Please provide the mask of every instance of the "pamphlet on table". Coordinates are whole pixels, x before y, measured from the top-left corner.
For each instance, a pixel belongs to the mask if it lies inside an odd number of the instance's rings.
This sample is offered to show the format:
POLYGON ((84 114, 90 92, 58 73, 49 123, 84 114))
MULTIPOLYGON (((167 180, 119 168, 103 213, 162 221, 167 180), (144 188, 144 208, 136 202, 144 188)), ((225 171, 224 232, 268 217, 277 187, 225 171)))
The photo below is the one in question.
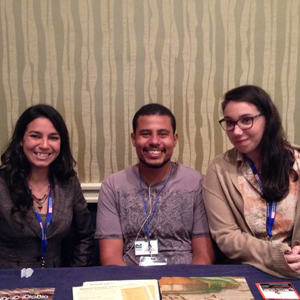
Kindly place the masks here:
POLYGON ((260 292, 264 300, 265 299, 286 299, 284 300, 300 299, 299 295, 293 286, 290 282, 271 282, 267 283, 256 283, 256 285, 260 292))
POLYGON ((227 300, 255 300, 244 277, 162 277, 159 281, 160 290, 162 295, 162 300, 174 299, 195 300, 220 300, 218 299, 227 300))
POLYGON ((124 300, 133 300, 137 299, 144 300, 160 300, 158 284, 157 280, 122 280, 120 281, 102 281, 84 282, 82 287, 73 287, 73 300, 90 300, 95 299, 124 300))

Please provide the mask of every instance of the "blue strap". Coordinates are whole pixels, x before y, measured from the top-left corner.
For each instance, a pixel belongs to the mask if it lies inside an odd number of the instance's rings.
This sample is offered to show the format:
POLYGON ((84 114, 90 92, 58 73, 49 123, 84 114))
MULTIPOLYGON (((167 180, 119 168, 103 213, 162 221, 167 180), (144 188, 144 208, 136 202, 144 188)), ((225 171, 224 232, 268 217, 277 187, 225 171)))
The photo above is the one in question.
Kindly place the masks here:
POLYGON ((272 200, 271 205, 267 201, 267 218, 266 225, 268 233, 268 237, 271 238, 272 236, 272 228, 275 220, 276 214, 276 209, 277 203, 273 201, 272 200))
POLYGON ((167 183, 168 182, 172 172, 173 168, 173 163, 171 163, 171 169, 167 179, 163 186, 159 192, 157 197, 156 200, 154 208, 153 213, 149 221, 148 222, 148 217, 146 204, 142 187, 140 169, 140 165, 139 168, 139 180, 142 197, 143 200, 146 217, 147 218, 145 224, 145 231, 147 235, 148 239, 148 245, 151 246, 150 243, 149 225, 149 222, 151 222, 154 216, 156 209, 159 197, 161 193, 165 187, 167 183))
MULTIPOLYGON (((266 226, 269 239, 270 238, 272 238, 272 230, 274 223, 276 215, 277 203, 273 201, 271 203, 267 202, 267 207, 266 226)), ((246 155, 246 159, 250 166, 256 179, 261 190, 262 193, 263 191, 263 186, 256 167, 252 160, 248 157, 246 155)))
POLYGON ((41 228, 41 238, 42 254, 42 258, 41 256, 42 262, 42 269, 45 265, 45 255, 48 243, 47 244, 47 239, 46 232, 47 228, 48 228, 52 221, 53 211, 53 199, 51 187, 50 189, 48 199, 48 203, 47 214, 46 223, 45 227, 44 227, 40 214, 38 213, 36 209, 35 208, 35 212, 41 228))

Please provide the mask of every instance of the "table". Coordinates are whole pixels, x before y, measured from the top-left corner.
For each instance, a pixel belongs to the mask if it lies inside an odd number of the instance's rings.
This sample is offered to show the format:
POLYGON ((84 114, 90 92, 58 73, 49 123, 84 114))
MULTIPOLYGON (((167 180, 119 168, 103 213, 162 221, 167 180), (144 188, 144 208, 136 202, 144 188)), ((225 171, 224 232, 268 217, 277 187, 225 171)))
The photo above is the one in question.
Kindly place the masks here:
POLYGON ((72 300, 72 286, 82 286, 84 281, 111 280, 153 279, 159 279, 164 276, 168 277, 175 276, 197 277, 212 276, 236 276, 245 277, 255 300, 263 299, 254 283, 259 282, 291 282, 298 292, 300 292, 300 280, 294 280, 278 278, 267 274, 249 265, 170 265, 166 266, 132 267, 111 266, 78 268, 62 268, 34 269, 33 275, 29 278, 20 278, 20 270, 14 269, 0 269, 0 289, 29 288, 36 288, 55 287, 54 300, 72 300))

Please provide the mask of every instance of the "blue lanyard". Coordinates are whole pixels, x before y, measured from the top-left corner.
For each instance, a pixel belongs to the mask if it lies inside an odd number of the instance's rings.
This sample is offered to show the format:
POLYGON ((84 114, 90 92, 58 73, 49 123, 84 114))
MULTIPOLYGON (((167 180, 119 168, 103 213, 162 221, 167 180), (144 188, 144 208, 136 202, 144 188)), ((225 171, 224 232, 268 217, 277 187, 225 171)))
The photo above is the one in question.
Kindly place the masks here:
MULTIPOLYGON (((276 213, 277 203, 273 201, 271 203, 267 202, 267 211, 266 226, 269 239, 270 238, 272 238, 272 230, 274 223, 276 215, 276 213)), ((263 186, 256 167, 250 158, 246 156, 246 160, 247 160, 250 166, 257 181, 262 192, 263 192, 263 186)))
POLYGON ((171 169, 167 179, 163 186, 159 192, 155 202, 155 204, 154 208, 153 213, 149 221, 148 220, 148 216, 147 209, 146 205, 143 191, 142 186, 141 180, 140 167, 139 168, 139 180, 142 197, 143 200, 146 217, 145 227, 145 231, 147 235, 148 239, 148 245, 151 246, 150 244, 150 240, 149 227, 148 227, 150 220, 151 222, 153 218, 155 213, 159 197, 161 193, 165 187, 167 183, 168 182, 172 172, 173 168, 173 163, 171 163, 171 169))
POLYGON ((46 226, 44 227, 41 217, 35 208, 35 212, 40 226, 42 235, 41 236, 42 255, 41 260, 42 258, 42 262, 41 265, 43 269, 45 265, 45 256, 47 245, 48 244, 47 241, 46 231, 52 221, 53 211, 53 200, 52 191, 50 187, 50 189, 48 199, 47 217, 46 220, 46 226))
POLYGON ((276 215, 276 211, 277 203, 273 201, 272 201, 270 206, 270 203, 267 203, 267 219, 266 224, 268 233, 268 237, 271 238, 272 236, 272 229, 275 219, 276 215))

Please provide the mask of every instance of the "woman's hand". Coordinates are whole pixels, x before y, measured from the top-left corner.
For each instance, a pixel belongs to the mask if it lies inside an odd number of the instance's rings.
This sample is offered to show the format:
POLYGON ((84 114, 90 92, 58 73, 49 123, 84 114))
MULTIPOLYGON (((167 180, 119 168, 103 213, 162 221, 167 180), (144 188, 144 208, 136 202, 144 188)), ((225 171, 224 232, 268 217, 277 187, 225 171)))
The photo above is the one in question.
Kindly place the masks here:
POLYGON ((291 250, 285 252, 284 257, 289 266, 295 271, 299 273, 300 273, 300 245, 296 245, 298 246, 294 246, 291 250))

